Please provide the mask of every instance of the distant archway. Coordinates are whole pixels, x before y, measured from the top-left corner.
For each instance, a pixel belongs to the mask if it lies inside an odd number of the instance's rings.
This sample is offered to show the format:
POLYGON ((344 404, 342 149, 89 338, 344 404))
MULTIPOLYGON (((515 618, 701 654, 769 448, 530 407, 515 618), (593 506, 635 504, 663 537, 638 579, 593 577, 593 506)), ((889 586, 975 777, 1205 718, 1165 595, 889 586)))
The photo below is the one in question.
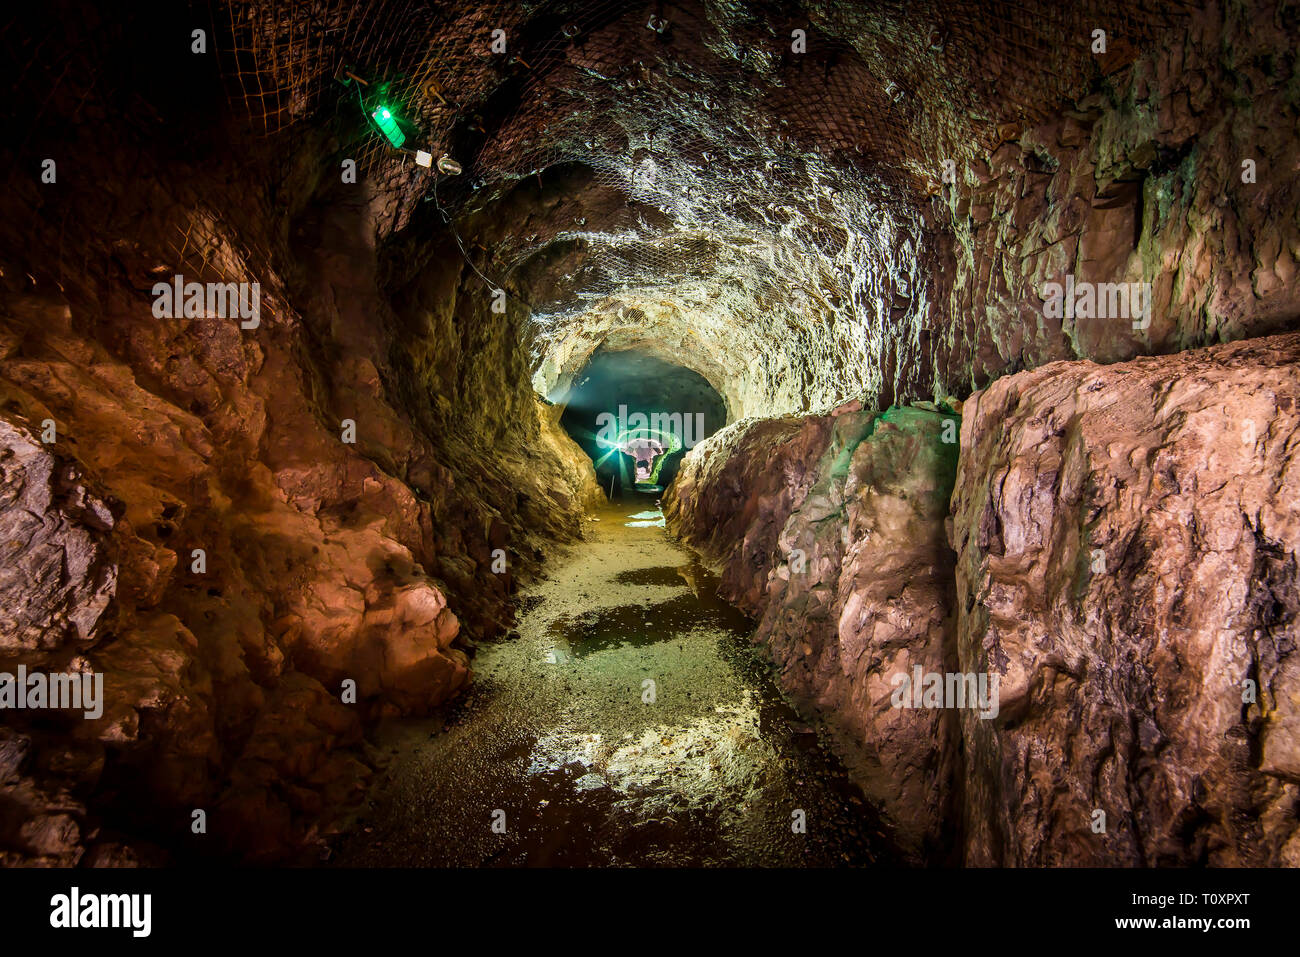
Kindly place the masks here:
POLYGON ((636 350, 597 351, 574 380, 564 400, 564 407, 561 424, 592 459, 603 490, 612 497, 635 492, 657 495, 674 480, 683 454, 727 423, 726 406, 721 396, 700 373, 636 350))

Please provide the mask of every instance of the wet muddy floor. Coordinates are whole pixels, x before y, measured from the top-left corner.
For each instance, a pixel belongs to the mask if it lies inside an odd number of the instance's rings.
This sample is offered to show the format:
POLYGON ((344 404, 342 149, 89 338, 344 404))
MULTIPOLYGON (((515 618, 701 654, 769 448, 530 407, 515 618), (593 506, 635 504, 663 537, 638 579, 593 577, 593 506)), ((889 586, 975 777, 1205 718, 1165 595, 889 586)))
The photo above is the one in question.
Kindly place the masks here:
POLYGON ((444 718, 394 722, 379 728, 376 741, 390 759, 360 818, 336 844, 332 864, 348 866, 860 866, 889 860, 871 814, 818 733, 783 699, 751 638, 754 624, 715 596, 717 582, 690 552, 668 540, 659 511, 647 499, 597 511, 588 536, 523 595, 517 637, 479 647, 471 689, 444 718))

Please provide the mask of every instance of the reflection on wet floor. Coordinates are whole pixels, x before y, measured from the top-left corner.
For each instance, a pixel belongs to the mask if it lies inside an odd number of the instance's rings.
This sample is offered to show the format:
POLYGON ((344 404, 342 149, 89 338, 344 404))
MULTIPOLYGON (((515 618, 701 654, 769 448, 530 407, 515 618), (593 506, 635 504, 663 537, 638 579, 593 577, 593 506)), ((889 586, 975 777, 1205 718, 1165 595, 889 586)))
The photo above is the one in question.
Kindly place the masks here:
POLYGON ((335 863, 349 865, 516 866, 563 865, 862 865, 888 859, 887 845, 859 794, 816 733, 783 699, 750 639, 753 623, 716 597, 716 580, 657 525, 629 526, 626 520, 645 506, 604 509, 591 537, 532 590, 518 624, 519 638, 480 647, 471 691, 443 718, 429 722, 395 721, 379 738, 392 760, 362 817, 336 847, 335 863))
POLYGON ((683 570, 678 566, 657 566, 659 567, 643 568, 620 572, 613 576, 613 581, 618 584, 641 585, 656 585, 670 587, 687 585, 688 579, 683 576, 683 570))
POLYGON ((744 637, 753 631, 753 624, 743 615, 717 598, 706 602, 688 591, 677 597, 648 605, 634 604, 590 611, 573 618, 566 616, 559 619, 549 628, 548 634, 566 641, 573 657, 582 657, 593 652, 626 645, 639 646, 672 640, 696 629, 720 629, 744 637))

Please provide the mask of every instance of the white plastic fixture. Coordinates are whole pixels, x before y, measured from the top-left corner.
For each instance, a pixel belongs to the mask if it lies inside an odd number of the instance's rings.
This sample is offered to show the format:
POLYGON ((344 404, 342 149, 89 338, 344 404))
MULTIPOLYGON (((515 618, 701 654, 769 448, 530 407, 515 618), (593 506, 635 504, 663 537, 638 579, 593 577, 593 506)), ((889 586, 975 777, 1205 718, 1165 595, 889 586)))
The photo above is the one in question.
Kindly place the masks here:
POLYGON ((425 167, 431 167, 433 163, 433 158, 431 153, 423 150, 417 150, 415 154, 415 161, 418 166, 425 167))

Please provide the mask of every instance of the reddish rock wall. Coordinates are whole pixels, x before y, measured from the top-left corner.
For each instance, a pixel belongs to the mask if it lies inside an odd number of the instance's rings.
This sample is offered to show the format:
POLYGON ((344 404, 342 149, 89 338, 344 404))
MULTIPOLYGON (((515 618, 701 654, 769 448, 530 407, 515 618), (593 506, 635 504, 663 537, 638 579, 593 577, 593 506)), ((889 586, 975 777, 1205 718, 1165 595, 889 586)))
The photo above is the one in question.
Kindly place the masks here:
MULTIPOLYGON (((1108 363, 1150 353, 1166 353, 1294 329, 1300 313, 1300 191, 1294 159, 1300 102, 1295 71, 1295 14, 1270 3, 1209 4, 1142 51, 1130 69, 1111 73, 1045 123, 1007 128, 1008 142, 983 156, 955 161, 956 184, 939 187, 937 217, 934 365, 945 388, 961 396, 1001 375, 1055 360, 1082 358, 1108 363), (1150 325, 1137 330, 1125 317, 1045 315, 1044 288, 1068 275, 1088 283, 1145 282, 1151 286, 1150 325)), ((1110 30, 1112 47, 1124 38, 1110 30)))
POLYGON ((1300 751, 1296 713, 1300 695, 1298 550, 1300 546, 1300 335, 1287 335, 1104 367, 1062 362, 1000 380, 965 403, 953 518, 960 617, 958 656, 962 668, 1001 672, 1001 715, 990 723, 965 715, 967 858, 973 864, 1300 865, 1296 809, 1300 794, 1300 751), (1105 834, 1092 831, 1095 810, 1105 812, 1105 834))
POLYGON ((745 421, 710 439, 688 457, 664 504, 670 527, 721 565, 723 595, 760 620, 756 637, 777 663, 784 690, 825 714, 860 785, 882 812, 902 850, 916 860, 939 858, 952 843, 944 822, 952 816, 958 723, 950 712, 892 707, 893 677, 919 666, 926 672, 953 670, 945 664, 955 661, 952 556, 943 531, 956 460, 958 416, 919 408, 896 408, 882 414, 856 411, 854 404, 825 417, 745 421))
POLYGON ((724 595, 761 620, 757 636, 777 664, 785 689, 826 712, 857 778, 911 854, 939 861, 946 842, 973 865, 1297 865, 1300 754, 1297 737, 1300 510, 1300 335, 1292 334, 1107 366, 1065 361, 1003 378, 964 404, 954 494, 953 461, 942 439, 943 415, 916 409, 740 423, 693 450, 664 506, 671 527, 721 565, 724 595), (999 675, 998 713, 984 718, 973 709, 907 710, 890 706, 895 677, 920 665, 925 672, 999 675), (950 811, 962 818, 954 831, 941 826, 950 811), (794 549, 806 554, 806 571, 797 572, 794 549))
POLYGON ((0 601, 0 668, 93 669, 106 675, 105 714, 94 721, 66 715, 49 722, 10 711, 0 787, 0 845, 7 861, 150 859, 146 838, 205 854, 311 855, 321 827, 358 796, 372 768, 362 746, 363 721, 381 714, 421 714, 452 697, 470 678, 467 650, 508 626, 517 577, 535 572, 547 547, 580 534, 583 505, 597 494, 589 463, 530 390, 517 306, 498 316, 448 238, 434 239, 417 254, 397 243, 377 250, 369 187, 322 183, 310 141, 281 168, 209 169, 138 157, 132 174, 110 168, 123 154, 104 155, 104 178, 122 184, 122 196, 106 197, 82 176, 47 194, 19 179, 14 193, 31 207, 28 222, 78 218, 82 232, 4 232, 0 302, 0 601), (158 318, 151 287, 178 273, 193 281, 260 282, 260 325, 245 331, 236 317, 158 318), (207 811, 207 835, 191 835, 191 811, 207 811), (343 681, 356 681, 356 705, 342 703, 343 681), (356 444, 344 443, 344 419, 356 422, 356 444), (54 443, 39 440, 46 419, 56 423, 54 443), (495 549, 505 551, 506 572, 493 572, 495 549), (206 569, 194 572, 194 549, 205 552, 206 569), (82 252, 82 270, 65 268, 82 252))

